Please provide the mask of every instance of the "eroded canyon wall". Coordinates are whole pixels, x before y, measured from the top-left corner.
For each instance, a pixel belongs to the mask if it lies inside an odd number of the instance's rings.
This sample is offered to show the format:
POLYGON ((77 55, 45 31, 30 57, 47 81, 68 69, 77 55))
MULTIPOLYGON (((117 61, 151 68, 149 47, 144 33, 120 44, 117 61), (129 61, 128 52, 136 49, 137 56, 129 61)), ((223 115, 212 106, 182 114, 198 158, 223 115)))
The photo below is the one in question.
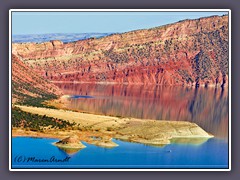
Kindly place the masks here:
POLYGON ((15 103, 23 103, 32 104, 37 103, 46 99, 57 97, 59 95, 61 95, 61 90, 56 86, 37 74, 33 71, 14 55, 12 55, 12 79, 11 83, 12 87, 12 102, 15 103))
POLYGON ((93 38, 70 43, 64 43, 60 41, 54 41, 43 43, 34 43, 12 44, 12 53, 14 54, 30 67, 49 80, 69 82, 75 81, 84 82, 105 82, 118 83, 141 84, 177 85, 194 86, 228 86, 228 80, 228 16, 211 16, 213 17, 202 18, 195 20, 186 20, 172 24, 144 30, 138 30, 120 34, 115 34, 101 38, 93 38))

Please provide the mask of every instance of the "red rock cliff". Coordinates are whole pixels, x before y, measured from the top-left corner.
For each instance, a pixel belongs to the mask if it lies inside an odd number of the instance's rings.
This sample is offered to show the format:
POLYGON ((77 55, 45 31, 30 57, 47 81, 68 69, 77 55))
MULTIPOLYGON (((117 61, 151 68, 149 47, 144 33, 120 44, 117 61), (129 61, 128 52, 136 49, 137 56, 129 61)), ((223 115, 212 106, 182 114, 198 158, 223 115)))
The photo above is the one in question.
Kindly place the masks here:
POLYGON ((112 82, 117 83, 140 84, 180 85, 191 86, 219 86, 228 84, 228 16, 214 16, 195 20, 185 20, 180 22, 150 29, 133 31, 121 34, 116 34, 97 39, 95 38, 64 44, 60 41, 53 41, 39 44, 33 43, 17 44, 13 44, 12 52, 46 78, 52 81, 69 81, 92 82, 112 82))
POLYGON ((37 74, 14 55, 12 55, 12 99, 13 103, 18 102, 24 102, 28 100, 32 100, 32 98, 36 98, 47 99, 47 98, 56 96, 61 94, 61 92, 58 87, 51 83, 50 83, 46 80, 37 74))

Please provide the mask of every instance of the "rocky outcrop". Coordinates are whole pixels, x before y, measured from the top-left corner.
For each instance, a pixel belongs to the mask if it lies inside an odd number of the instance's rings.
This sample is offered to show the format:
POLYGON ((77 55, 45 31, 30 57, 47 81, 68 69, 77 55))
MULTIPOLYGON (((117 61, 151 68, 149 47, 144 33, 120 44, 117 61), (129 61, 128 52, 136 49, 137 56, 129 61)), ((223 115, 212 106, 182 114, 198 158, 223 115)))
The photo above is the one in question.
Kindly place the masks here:
POLYGON ((144 143, 142 144, 157 145, 170 144, 172 139, 185 138, 193 138, 200 139, 198 138, 208 139, 213 137, 214 136, 210 134, 205 131, 200 127, 197 124, 183 121, 150 121, 140 122, 142 123, 137 122, 137 125, 135 121, 131 122, 130 122, 129 126, 118 131, 118 134, 115 136, 119 139, 125 140, 128 139, 128 141, 137 142, 144 143), (135 125, 130 125, 133 124, 135 125))
POLYGON ((60 148, 69 149, 81 149, 87 147, 81 143, 79 137, 75 135, 76 136, 71 136, 61 140, 53 144, 56 146, 60 148))
POLYGON ((34 104, 33 99, 37 100, 36 99, 38 98, 42 100, 55 97, 61 94, 61 90, 56 86, 49 82, 45 79, 39 75, 35 73, 32 69, 23 63, 17 56, 13 55, 12 56, 12 99, 13 103, 18 102, 22 102, 31 101, 31 99, 34 104))
POLYGON ((101 38, 92 38, 71 43, 63 43, 60 41, 54 41, 37 44, 38 43, 13 44, 12 48, 13 53, 47 79, 54 81, 61 81, 100 82, 122 83, 133 84, 148 84, 171 85, 198 86, 228 86, 228 16, 211 16, 213 17, 202 18, 194 20, 186 20, 172 24, 144 30, 138 30, 120 34, 115 34, 101 38))

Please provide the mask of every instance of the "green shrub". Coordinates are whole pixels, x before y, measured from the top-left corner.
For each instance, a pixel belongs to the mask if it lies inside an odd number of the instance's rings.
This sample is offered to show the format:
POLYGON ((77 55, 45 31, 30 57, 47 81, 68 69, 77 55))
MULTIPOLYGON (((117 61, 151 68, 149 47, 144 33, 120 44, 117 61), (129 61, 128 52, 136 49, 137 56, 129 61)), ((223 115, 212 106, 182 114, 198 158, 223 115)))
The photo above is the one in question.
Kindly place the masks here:
POLYGON ((12 110, 12 127, 19 127, 27 129, 33 131, 44 131, 44 128, 49 127, 56 129, 73 129, 76 123, 71 123, 68 121, 63 120, 51 117, 49 117, 45 115, 41 116, 43 115, 32 114, 27 112, 22 111, 21 109, 17 107, 13 107, 12 110))

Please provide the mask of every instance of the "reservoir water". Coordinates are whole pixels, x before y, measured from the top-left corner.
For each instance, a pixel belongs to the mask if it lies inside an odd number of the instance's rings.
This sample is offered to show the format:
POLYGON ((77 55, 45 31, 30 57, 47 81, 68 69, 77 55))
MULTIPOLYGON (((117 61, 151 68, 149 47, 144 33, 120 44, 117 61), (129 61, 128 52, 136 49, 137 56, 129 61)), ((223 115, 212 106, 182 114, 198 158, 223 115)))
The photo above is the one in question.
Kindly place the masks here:
POLYGON ((161 147, 155 147, 142 144, 125 142, 118 140, 112 140, 120 146, 110 149, 88 144, 83 142, 87 147, 75 153, 70 155, 52 144, 58 140, 56 139, 37 138, 21 137, 12 138, 12 168, 228 168, 228 144, 226 141, 214 138, 208 140, 201 144, 178 144, 177 142, 161 147), (70 157, 68 161, 62 162, 51 161, 51 159, 60 160, 67 159, 65 158, 70 157))
POLYGON ((212 88, 197 88, 169 87, 150 85, 145 86, 141 85, 114 85, 110 84, 106 85, 102 84, 56 84, 65 94, 72 95, 72 98, 68 99, 67 107, 71 109, 82 110, 80 111, 96 114, 111 115, 121 117, 133 117, 143 119, 171 120, 195 122, 202 128, 216 137, 224 139, 228 139, 228 102, 229 104, 228 90, 219 88, 218 89, 212 88))
POLYGON ((171 144, 160 147, 149 146, 142 144, 126 142, 114 139, 119 146, 111 149, 99 147, 82 142, 86 147, 80 151, 70 154, 51 144, 59 140, 55 139, 20 137, 12 138, 12 168, 228 168, 228 105, 229 101, 227 90, 210 88, 191 88, 175 87, 128 85, 79 84, 56 84, 66 95, 70 95, 66 104, 67 108, 76 109, 85 112, 97 114, 110 115, 121 117, 133 117, 143 119, 170 120, 188 121, 196 123, 205 130, 216 137, 203 141, 195 142, 191 142, 184 140, 174 140, 171 144), (50 159, 63 160, 70 157, 67 162, 58 162, 54 161, 50 162, 50 159))

